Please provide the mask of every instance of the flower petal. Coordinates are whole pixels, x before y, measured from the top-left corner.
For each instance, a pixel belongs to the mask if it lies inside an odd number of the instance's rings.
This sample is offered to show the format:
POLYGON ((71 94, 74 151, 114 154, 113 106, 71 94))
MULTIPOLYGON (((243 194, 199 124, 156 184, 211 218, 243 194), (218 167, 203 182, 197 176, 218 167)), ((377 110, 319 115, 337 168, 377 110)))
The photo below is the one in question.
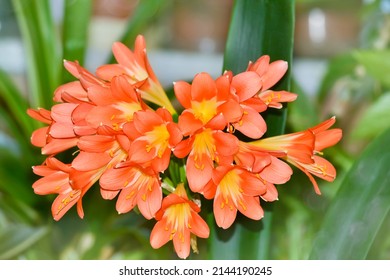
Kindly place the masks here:
POLYGON ((74 205, 75 205, 80 198, 81 192, 80 190, 73 190, 71 191, 63 194, 59 194, 53 202, 51 209, 53 217, 56 221, 60 220, 67 211, 74 205))
POLYGON ((236 94, 238 95, 241 102, 246 100, 254 96, 260 89, 262 85, 261 79, 259 75, 256 73, 252 71, 246 71, 248 72, 243 72, 233 77, 231 85, 236 90, 236 94))
POLYGON ((192 213, 191 218, 189 222, 190 222, 191 230, 192 233, 201 238, 208 238, 210 233, 210 230, 207 224, 197 213, 193 212, 192 213))
POLYGON ((122 190, 119 195, 116 204, 116 209, 119 214, 127 213, 128 212, 132 210, 137 204, 137 190, 136 186, 133 186, 122 189, 122 190))
POLYGON ((247 196, 242 204, 237 204, 237 208, 242 214, 251 219, 255 220, 259 220, 264 217, 264 212, 261 206, 260 207, 259 197, 257 197, 247 196))
POLYGON ((81 151, 74 159, 72 163, 72 167, 77 170, 82 171, 89 171, 98 169, 103 167, 109 163, 111 159, 110 155, 106 153, 95 153, 85 152, 81 151))
POLYGON ((192 191, 202 193, 203 189, 205 186, 210 180, 212 176, 213 164, 210 158, 206 157, 204 157, 203 162, 202 160, 203 165, 201 168, 197 167, 194 160, 194 156, 190 155, 187 159, 186 169, 189 186, 192 191))
POLYGON ((208 73, 203 72, 198 74, 194 77, 194 79, 191 88, 191 92, 192 100, 198 101, 200 102, 204 100, 209 100, 217 96, 217 89, 215 81, 213 79, 208 73))
POLYGON ((45 126, 47 127, 42 127, 35 130, 32 134, 31 138, 31 142, 34 146, 39 147, 43 147, 46 145, 47 141, 47 136, 49 127, 45 126))
POLYGON ((272 184, 268 182, 266 182, 266 184, 267 190, 265 194, 261 195, 261 197, 264 201, 271 202, 272 202, 278 199, 278 192, 274 184, 272 184))
POLYGON ((271 183, 278 184, 283 184, 290 180, 291 176, 293 172, 290 166, 284 162, 280 160, 275 157, 271 157, 271 164, 264 168, 260 173, 261 178, 271 183))
POLYGON ((152 247, 152 248, 157 249, 161 247, 167 243, 170 239, 171 231, 171 229, 167 229, 166 222, 166 220, 161 220, 156 223, 151 232, 150 237, 150 243, 152 247))
POLYGON ((191 94, 191 85, 188 83, 183 81, 179 81, 174 83, 174 89, 175 95, 180 104, 185 108, 191 108, 191 99, 192 101, 191 94))
MULTIPOLYGON (((140 211, 143 216, 148 220, 153 218, 158 210, 161 208, 162 194, 162 190, 157 181, 153 183, 148 181, 147 185, 138 191, 137 200, 137 204, 140 211)), ((153 178, 149 179, 150 180, 153 178)))
POLYGON ((213 208, 215 219, 218 226, 224 229, 226 229, 230 227, 233 223, 236 217, 237 213, 237 209, 233 207, 232 208, 228 207, 225 205, 223 197, 221 195, 217 195, 214 199, 213 208))
POLYGON ((177 254, 180 258, 185 259, 189 256, 190 252, 190 234, 189 230, 184 230, 181 232, 176 232, 176 233, 173 238, 173 240, 174 248, 177 254))
POLYGON ((262 83, 263 83, 262 87, 262 91, 266 90, 270 88, 276 84, 284 75, 287 71, 288 67, 288 63, 285 61, 280 60, 270 63, 270 64, 266 72, 262 77, 262 83))
POLYGON ((266 123, 265 122, 262 116, 257 112, 251 108, 246 106, 245 108, 245 112, 242 118, 239 122, 233 124, 234 127, 242 133, 247 136, 254 139, 257 139, 263 136, 267 129, 266 123))

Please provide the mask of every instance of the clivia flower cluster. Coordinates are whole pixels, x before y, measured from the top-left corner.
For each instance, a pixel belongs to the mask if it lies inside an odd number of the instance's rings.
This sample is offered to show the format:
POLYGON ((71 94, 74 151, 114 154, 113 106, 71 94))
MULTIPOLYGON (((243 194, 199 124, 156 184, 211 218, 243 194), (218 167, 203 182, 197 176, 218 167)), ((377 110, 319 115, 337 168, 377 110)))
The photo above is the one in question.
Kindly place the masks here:
POLYGON ((321 156, 322 150, 337 143, 342 135, 341 129, 329 129, 336 122, 334 117, 316 126, 300 132, 268 138, 262 138, 268 127, 260 114, 270 108, 282 108, 282 103, 294 101, 298 95, 285 91, 274 91, 270 89, 286 74, 288 64, 282 60, 270 62, 270 57, 265 55, 249 65, 244 72, 235 74, 228 70, 215 80, 207 73, 198 73, 191 83, 180 81, 174 83, 174 94, 182 108, 177 110, 171 103, 148 62, 144 37, 140 35, 136 39, 134 52, 119 42, 113 44, 113 52, 118 64, 100 66, 94 75, 75 62, 65 61, 63 66, 78 80, 59 86, 54 93, 55 104, 50 111, 42 108, 28 110, 29 116, 47 125, 33 132, 31 140, 47 156, 43 164, 33 167, 34 173, 42 177, 33 184, 34 193, 41 195, 57 194, 51 209, 54 220, 59 220, 72 207, 76 204, 78 215, 83 218, 82 198, 90 188, 99 183, 101 196, 105 199, 113 199, 117 197, 116 206, 117 213, 127 213, 136 207, 145 218, 157 221, 149 236, 152 248, 159 248, 172 239, 176 254, 181 258, 189 257, 191 245, 196 252, 196 237, 205 238, 209 237, 209 227, 200 214, 202 204, 192 198, 196 193, 213 202, 213 211, 216 224, 223 229, 229 228, 235 220, 238 211, 251 219, 260 220, 264 214, 260 201, 273 202, 279 197, 275 185, 287 183, 293 172, 288 163, 303 171, 313 183, 316 192, 321 193, 313 175, 332 182, 337 174, 333 165, 321 156), (55 156, 67 150, 73 150, 73 160, 69 163, 63 163, 55 156), (238 134, 252 141, 242 141, 238 134))

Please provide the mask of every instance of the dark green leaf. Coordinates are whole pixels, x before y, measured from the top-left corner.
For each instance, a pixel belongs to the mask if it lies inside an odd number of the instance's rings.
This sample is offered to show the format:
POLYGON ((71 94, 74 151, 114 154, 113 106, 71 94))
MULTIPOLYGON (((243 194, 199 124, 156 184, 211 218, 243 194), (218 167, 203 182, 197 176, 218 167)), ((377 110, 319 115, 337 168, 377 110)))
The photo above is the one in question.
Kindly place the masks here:
POLYGON ((373 138, 382 133, 388 128, 390 127, 390 109, 390 93, 388 93, 383 95, 377 100, 369 106, 357 123, 352 133, 352 138, 364 138, 368 139, 373 138))
POLYGON ((387 131, 370 144, 355 163, 344 179, 338 192, 333 200, 325 217, 322 226, 315 239, 310 257, 310 259, 365 259, 380 227, 390 210, 390 154, 387 147, 390 142, 390 130, 387 131))
MULTIPOLYGON (((84 58, 87 45, 88 37, 88 29, 90 21, 92 9, 92 0, 65 0, 65 8, 63 26, 63 58, 67 60, 73 61, 77 60, 82 66, 84 63, 84 58)), ((64 71, 64 80, 66 81, 74 79, 68 72, 64 71)))
POLYGON ((53 92, 60 82, 61 64, 62 61, 58 35, 51 14, 50 4, 48 0, 34 1, 12 0, 15 13, 21 32, 26 53, 27 74, 28 78, 30 91, 29 90, 30 103, 32 107, 41 107, 48 108, 52 103, 52 98, 53 92))
POLYGON ((371 50, 367 51, 355 51, 352 55, 359 63, 363 65, 365 69, 372 77, 380 82, 384 85, 389 88, 390 86, 390 81, 388 75, 390 71, 390 51, 388 50, 379 51, 375 50, 371 50))
MULTIPOLYGON (((230 70, 236 74, 245 70, 249 61, 255 61, 262 55, 268 54, 272 61, 281 59, 286 61, 291 65, 292 59, 294 20, 294 1, 288 0, 275 1, 271 0, 244 0, 235 2, 226 45, 223 70, 230 70)), ((262 221, 252 221, 245 218, 227 230, 222 230, 214 226, 211 230, 211 244, 210 253, 212 259, 268 259, 271 230, 272 212, 266 207, 265 216, 262 221)), ((270 110, 265 116, 268 128, 267 135, 269 136, 283 133, 286 119, 286 109, 281 110, 270 110)), ((274 89, 279 90, 289 90, 291 68, 274 89)))
POLYGON ((10 78, 4 71, 0 69, 0 100, 2 107, 12 114, 12 118, 24 135, 29 137, 34 127, 33 125, 34 123, 31 118, 27 116, 26 111, 28 107, 28 103, 22 95, 22 94, 15 85, 10 78))

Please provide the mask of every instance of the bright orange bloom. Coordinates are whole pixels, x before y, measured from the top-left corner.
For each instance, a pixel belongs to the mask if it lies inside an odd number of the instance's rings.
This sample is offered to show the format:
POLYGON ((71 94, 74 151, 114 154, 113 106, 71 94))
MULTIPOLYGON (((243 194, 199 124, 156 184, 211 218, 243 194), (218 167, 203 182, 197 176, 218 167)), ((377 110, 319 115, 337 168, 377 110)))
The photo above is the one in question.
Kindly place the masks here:
MULTIPOLYGON (((234 121, 228 121, 234 128, 250 138, 260 138, 265 132, 267 128, 264 119, 259 113, 264 111, 268 108, 261 99, 257 98, 256 94, 261 90, 261 78, 253 71, 247 71, 231 77, 231 89, 232 94, 231 97, 238 102, 242 113, 239 118, 234 121)), ((229 129, 233 129, 230 126, 229 129)))
POLYGON ((65 66, 72 74, 80 80, 81 88, 78 84, 72 83, 59 87, 56 92, 55 98, 59 101, 65 100, 73 102, 70 104, 77 104, 74 114, 78 114, 71 119, 79 121, 73 124, 78 128, 83 125, 96 130, 99 126, 108 126, 118 131, 122 129, 125 123, 132 121, 134 113, 147 108, 141 99, 136 89, 123 74, 112 78, 109 83, 95 77, 77 63, 66 61, 65 66))
MULTIPOLYGON (((191 239, 194 240, 197 236, 201 238, 207 238, 209 235, 209 228, 207 224, 199 215, 200 207, 192 201, 189 200, 185 190, 183 184, 177 186, 174 192, 164 198, 161 209, 157 213, 155 218, 158 221, 151 232, 150 239, 151 246, 156 249, 159 248, 172 239, 176 253, 179 257, 184 259, 188 257, 190 253, 190 247, 191 239)), ((194 251, 198 249, 193 247, 194 251)))
POLYGON ((265 55, 250 63, 245 71, 234 75, 230 70, 215 79, 205 72, 196 74, 191 84, 183 81, 174 83, 174 91, 177 101, 184 107, 179 117, 149 64, 144 37, 138 35, 133 52, 120 42, 114 43, 112 49, 117 63, 99 67, 95 76, 76 62, 64 61, 64 67, 78 80, 60 86, 55 90, 53 99, 56 103, 50 110, 40 109, 26 111, 30 116, 46 125, 32 132, 31 143, 39 148, 47 158, 42 164, 33 167, 33 172, 40 177, 33 185, 34 193, 41 195, 56 194, 51 211, 55 220, 59 220, 72 206, 77 205, 77 213, 83 219, 82 197, 94 185, 100 183, 100 195, 105 199, 116 199, 116 210, 120 213, 126 213, 135 208, 147 219, 156 218, 156 223, 149 238, 152 248, 159 248, 172 239, 176 254, 181 258, 188 258, 191 248, 197 253, 196 237, 207 238, 210 233, 208 225, 200 216, 200 202, 188 198, 191 192, 200 194, 207 199, 213 199, 213 209, 216 225, 227 230, 234 222, 238 212, 253 220, 259 220, 265 215, 259 199, 270 202, 278 199, 277 185, 283 184, 290 180, 293 171, 289 163, 303 171, 309 178, 319 195, 320 191, 313 175, 328 181, 335 180, 336 171, 332 164, 322 157, 322 150, 336 144, 342 137, 341 129, 330 129, 335 122, 335 117, 301 132, 261 139, 268 129, 261 114, 269 108, 282 108, 282 103, 294 101, 298 95, 285 91, 270 90, 283 78, 288 69, 287 61, 278 60, 270 63, 270 57, 265 55), (72 162, 62 163, 55 155, 73 148, 72 162), (250 142, 239 141, 240 135, 254 140, 250 142), (183 176, 184 159, 186 178, 183 176), (163 191, 171 192, 164 197, 163 191), (172 161, 172 157, 183 159, 172 161))
POLYGON ((260 178, 265 185, 267 190, 261 197, 264 200, 270 202, 276 200, 278 197, 278 193, 274 184, 284 184, 290 179, 293 172, 290 166, 276 157, 276 156, 281 157, 285 156, 285 152, 274 152, 271 154, 266 151, 248 143, 240 141, 239 146, 239 150, 234 157, 234 162, 239 166, 255 174, 260 178))
POLYGON ((39 195, 58 194, 52 205, 52 212, 53 218, 57 221, 74 205, 77 203, 77 211, 79 216, 83 218, 84 214, 82 209, 81 198, 92 185, 88 183, 83 184, 85 188, 79 189, 75 189, 71 186, 69 178, 75 171, 75 170, 71 168, 70 164, 64 164, 53 157, 48 157, 42 165, 33 167, 33 172, 38 175, 43 177, 35 182, 33 185, 34 192, 39 195))
POLYGON ((315 189, 316 193, 320 194, 320 191, 316 182, 311 174, 330 182, 334 180, 336 176, 336 171, 332 164, 318 155, 324 149, 334 145, 341 139, 342 135, 341 129, 332 129, 328 130, 335 122, 335 117, 332 118, 314 127, 304 131, 290 134, 272 137, 251 142, 250 144, 271 153, 278 153, 283 152, 286 154, 282 157, 287 161, 301 170, 308 176, 315 189))
POLYGON ((183 81, 176 82, 174 85, 175 94, 178 100, 185 109, 179 117, 178 125, 184 136, 193 135, 200 129, 205 127, 209 127, 216 130, 221 130, 225 128, 227 124, 226 117, 231 118, 240 118, 242 113, 238 103, 227 103, 230 98, 230 88, 228 78, 223 76, 214 81, 208 73, 200 73, 195 76, 191 85, 183 81))
POLYGON ((111 81, 114 77, 124 75, 130 84, 135 86, 143 99, 151 102, 167 109, 171 114, 175 114, 176 112, 157 78, 156 77, 150 65, 146 52, 146 45, 144 36, 140 35, 136 37, 134 53, 123 44, 119 42, 114 43, 112 50, 118 64, 105 65, 98 68, 97 71, 97 76, 107 81, 111 81))
POLYGON ((114 168, 108 170, 101 176, 100 181, 101 188, 106 191, 120 192, 116 205, 116 210, 120 213, 126 213, 132 210, 137 205, 142 215, 147 219, 153 218, 161 206, 162 196, 161 182, 157 172, 155 172, 149 165, 143 166, 128 161, 121 164, 114 168))
POLYGON ((77 145, 78 140, 73 130, 73 125, 71 117, 71 114, 75 107, 73 104, 58 104, 52 107, 52 111, 41 109, 36 110, 28 109, 27 112, 30 116, 49 125, 38 129, 33 132, 31 139, 32 144, 41 148, 42 154, 47 155, 54 155, 77 145))
POLYGON ((142 164, 145 163, 150 162, 153 169, 157 172, 161 172, 167 169, 170 161, 171 151, 182 139, 182 135, 176 123, 174 123, 171 114, 166 109, 160 108, 155 111, 149 110, 139 111, 134 114, 134 120, 132 124, 124 130, 128 131, 131 126, 132 131, 128 133, 131 137, 135 138, 130 147, 129 153, 130 157, 130 161, 142 164), (135 132, 139 133, 137 136, 135 132))
POLYGON ((211 179, 215 163, 219 164, 230 165, 233 161, 233 157, 238 149, 238 140, 234 135, 217 130, 212 130, 209 128, 201 130, 196 134, 180 142, 173 151, 175 156, 182 159, 188 155, 186 165, 186 174, 190 189, 195 192, 203 193, 203 188, 211 179))
POLYGON ((264 211, 260 205, 259 196, 265 194, 267 190, 266 186, 260 178, 254 174, 246 170, 236 166, 219 166, 214 170, 212 181, 207 186, 204 194, 206 198, 214 198, 214 204, 213 209, 216 222, 218 226, 225 229, 230 227, 236 218, 237 210, 241 212, 244 215, 255 220, 260 220, 264 215, 264 211))
POLYGON ((270 57, 267 55, 263 55, 254 63, 250 63, 248 67, 247 71, 253 71, 257 73, 260 77, 262 85, 261 89, 256 96, 259 98, 269 107, 280 109, 283 102, 289 102, 293 101, 297 98, 296 94, 285 91, 276 91, 268 90, 274 85, 284 76, 288 69, 288 65, 286 61, 278 60, 270 63, 270 57))

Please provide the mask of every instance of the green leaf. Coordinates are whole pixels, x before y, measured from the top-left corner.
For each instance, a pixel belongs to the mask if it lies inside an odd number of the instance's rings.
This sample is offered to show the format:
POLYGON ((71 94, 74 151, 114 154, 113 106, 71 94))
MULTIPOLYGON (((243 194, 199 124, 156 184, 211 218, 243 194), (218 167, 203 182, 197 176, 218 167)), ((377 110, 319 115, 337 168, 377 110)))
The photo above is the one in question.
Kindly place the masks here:
POLYGON ((0 259, 12 259, 16 258, 31 246, 44 237, 47 232, 47 227, 41 227, 35 228, 19 224, 21 225, 12 225, 4 229, 0 234, 0 259))
POLYGON ((39 1, 35 0, 30 1, 18 0, 12 0, 15 13, 23 39, 23 43, 25 48, 28 72, 27 73, 30 91, 29 90, 30 103, 32 107, 41 107, 48 108, 52 103, 52 96, 53 92, 60 82, 61 65, 62 61, 58 35, 51 14, 50 4, 48 0, 43 0, 39 1))
MULTIPOLYGON (((291 67, 293 45, 294 17, 294 1, 288 0, 275 1, 271 0, 244 0, 235 1, 225 50, 223 70, 230 70, 236 74, 245 70, 249 61, 254 61, 262 55, 268 54, 272 61, 281 59, 287 61, 291 67)), ((216 259, 267 259, 269 255, 269 249, 271 233, 272 208, 265 204, 265 217, 260 221, 252 221, 244 217, 238 216, 236 223, 228 230, 222 230, 216 227, 210 218, 211 229, 210 246, 210 257, 216 259)), ((281 110, 271 110, 264 116, 268 126, 267 135, 269 136, 283 133, 286 119, 286 109, 281 110)), ((290 68, 284 77, 274 88, 288 90, 291 77, 290 68)))
POLYGON ((357 123, 354 129, 351 133, 351 138, 373 138, 384 132, 384 131, 390 127, 390 121, 389 123, 390 115, 390 93, 388 93, 383 95, 377 100, 369 106, 360 119, 357 123))
POLYGON ((27 116, 26 111, 28 107, 28 103, 22 95, 21 91, 18 89, 10 78, 4 71, 0 69, 0 101, 2 105, 12 116, 14 126, 17 126, 25 136, 30 137, 31 133, 34 128, 34 123, 31 118, 27 116))
MULTIPOLYGON (((67 60, 73 61, 77 60, 80 64, 80 65, 84 65, 84 60, 88 39, 88 29, 90 21, 92 9, 92 0, 66 0, 64 4, 65 12, 64 10, 63 33, 63 58, 67 60)), ((65 70, 63 76, 64 81, 69 81, 75 79, 65 70)))
POLYGON ((355 59, 361 64, 365 67, 365 69, 368 73, 370 75, 377 80, 387 87, 390 87, 390 81, 388 75, 390 71, 390 51, 386 50, 380 51, 376 50, 374 51, 371 50, 367 51, 357 51, 352 54, 355 59))
POLYGON ((291 126, 293 131, 302 131, 310 127, 316 126, 319 122, 317 107, 315 105, 313 101, 293 79, 292 86, 292 92, 298 94, 298 98, 293 102, 289 106, 289 118, 288 122, 291 126))
POLYGON ((390 154, 387 147, 390 142, 390 130, 388 130, 373 141, 364 151, 358 160, 356 160, 350 171, 346 175, 338 192, 334 198, 324 218, 323 224, 314 241, 310 259, 365 259, 374 240, 377 233, 389 212, 390 208, 390 154))
POLYGON ((31 185, 31 175, 32 171, 28 161, 27 162, 22 160, 22 157, 17 156, 7 147, 0 146, 0 179, 1 177, 0 186, 0 192, 9 194, 13 197, 18 198, 18 200, 27 204, 31 204, 32 202, 36 201, 36 196, 33 192, 31 185))
POLYGON ((323 104, 327 100, 328 96, 332 91, 331 90, 335 85, 338 80, 343 77, 353 75, 355 69, 357 65, 356 61, 350 53, 341 55, 337 56, 329 60, 327 70, 321 82, 318 94, 318 103, 323 104))

